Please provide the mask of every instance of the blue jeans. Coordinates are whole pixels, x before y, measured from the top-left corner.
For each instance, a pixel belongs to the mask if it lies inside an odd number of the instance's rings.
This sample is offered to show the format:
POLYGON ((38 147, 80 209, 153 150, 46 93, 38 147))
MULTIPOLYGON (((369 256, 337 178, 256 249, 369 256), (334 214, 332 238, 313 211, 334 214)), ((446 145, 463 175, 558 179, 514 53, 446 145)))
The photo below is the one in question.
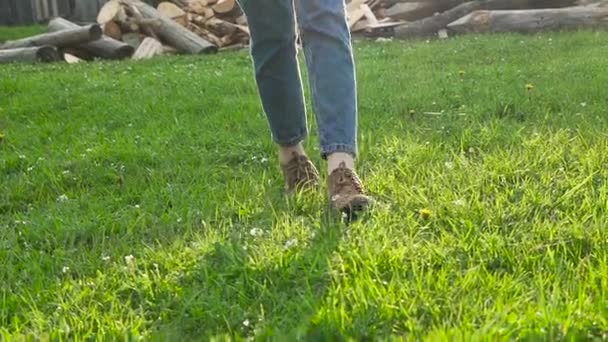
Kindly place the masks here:
POLYGON ((309 77, 313 109, 317 123, 322 158, 326 159, 329 154, 336 152, 345 152, 357 157, 357 96, 355 70, 350 31, 347 24, 344 0, 239 0, 239 4, 247 18, 251 36, 251 53, 258 90, 264 111, 267 117, 274 142, 282 146, 290 146, 301 142, 308 134, 306 112, 299 66, 297 56, 296 37, 300 36, 309 77))

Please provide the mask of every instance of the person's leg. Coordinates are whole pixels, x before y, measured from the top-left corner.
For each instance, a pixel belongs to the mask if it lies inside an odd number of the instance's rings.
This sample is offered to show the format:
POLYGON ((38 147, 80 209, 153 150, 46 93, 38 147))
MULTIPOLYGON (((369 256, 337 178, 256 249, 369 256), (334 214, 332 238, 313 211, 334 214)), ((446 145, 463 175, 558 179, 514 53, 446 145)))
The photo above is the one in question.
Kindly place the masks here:
POLYGON ((293 0, 239 0, 239 4, 247 18, 251 36, 251 53, 253 61, 255 78, 263 108, 268 120, 273 140, 279 147, 279 161, 283 169, 288 188, 292 188, 299 182, 307 182, 314 181, 318 176, 315 168, 307 159, 301 157, 306 155, 301 143, 308 134, 306 113, 304 101, 301 77, 297 57, 296 39, 297 35, 293 0))
POLYGON ((358 120, 356 78, 350 31, 347 22, 344 0, 295 0, 298 21, 306 59, 312 96, 313 108, 317 119, 322 157, 328 161, 328 186, 332 204, 338 209, 350 213, 354 210, 363 210, 372 200, 364 192, 361 182, 355 171, 355 159, 358 153, 357 146, 357 124, 358 120))

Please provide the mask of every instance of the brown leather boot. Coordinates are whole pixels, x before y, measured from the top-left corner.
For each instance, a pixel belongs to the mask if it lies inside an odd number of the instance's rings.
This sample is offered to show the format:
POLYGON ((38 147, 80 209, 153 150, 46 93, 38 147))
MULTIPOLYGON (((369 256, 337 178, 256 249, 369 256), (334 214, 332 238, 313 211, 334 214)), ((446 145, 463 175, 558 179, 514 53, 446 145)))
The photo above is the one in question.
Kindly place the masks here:
POLYGON ((295 191, 305 190, 315 188, 318 186, 318 181, 320 177, 318 171, 310 159, 304 155, 299 155, 294 152, 293 157, 287 164, 281 164, 281 167, 285 182, 285 190, 289 195, 295 191))
POLYGON ((347 168, 343 161, 336 170, 331 172, 328 179, 328 186, 330 201, 333 208, 343 213, 345 213, 351 218, 356 218, 356 213, 368 209, 369 206, 373 204, 373 199, 365 194, 364 188, 361 181, 356 173, 352 170, 347 168))

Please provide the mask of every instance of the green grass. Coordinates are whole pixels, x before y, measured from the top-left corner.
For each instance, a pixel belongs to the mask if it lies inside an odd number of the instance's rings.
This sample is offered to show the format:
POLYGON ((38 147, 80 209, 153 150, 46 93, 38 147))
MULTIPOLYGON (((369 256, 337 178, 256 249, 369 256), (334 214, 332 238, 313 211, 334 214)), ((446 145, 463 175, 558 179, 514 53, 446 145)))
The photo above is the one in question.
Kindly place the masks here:
POLYGON ((0 42, 28 37, 32 36, 37 34, 46 33, 46 27, 42 25, 33 25, 31 26, 22 26, 12 27, 0 26, 0 42))
MULTIPOLYGON (((346 227, 328 212, 323 191, 297 201, 286 201, 281 194, 282 179, 252 76, 250 57, 244 52, 195 57, 166 57, 140 62, 99 62, 75 65, 0 65, 0 173, 0 336, 78 339, 103 337, 183 340, 248 336, 275 340, 362 338, 577 340, 607 339, 608 330, 608 109, 606 61, 608 33, 579 32, 533 36, 473 36, 433 42, 355 43, 360 95, 360 175, 380 203, 369 218, 346 227), (423 207, 433 211, 427 220, 418 213, 423 207)), ((324 169, 317 152, 316 122, 310 113, 311 138, 305 143, 315 162, 324 169)))

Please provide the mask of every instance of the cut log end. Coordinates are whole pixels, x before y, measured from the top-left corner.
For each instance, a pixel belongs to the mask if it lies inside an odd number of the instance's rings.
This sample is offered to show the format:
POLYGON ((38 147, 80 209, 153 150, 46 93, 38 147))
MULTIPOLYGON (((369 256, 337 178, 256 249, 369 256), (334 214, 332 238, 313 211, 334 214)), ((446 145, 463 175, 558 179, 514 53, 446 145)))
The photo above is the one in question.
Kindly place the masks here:
POLYGON ((37 49, 36 54, 37 60, 44 63, 48 63, 58 61, 60 60, 60 56, 56 48, 55 48, 51 46, 42 46, 37 49))
POLYGON ((55 62, 60 60, 60 54, 54 46, 43 46, 19 48, 0 50, 0 63, 27 62, 35 62, 48 63, 55 62))

